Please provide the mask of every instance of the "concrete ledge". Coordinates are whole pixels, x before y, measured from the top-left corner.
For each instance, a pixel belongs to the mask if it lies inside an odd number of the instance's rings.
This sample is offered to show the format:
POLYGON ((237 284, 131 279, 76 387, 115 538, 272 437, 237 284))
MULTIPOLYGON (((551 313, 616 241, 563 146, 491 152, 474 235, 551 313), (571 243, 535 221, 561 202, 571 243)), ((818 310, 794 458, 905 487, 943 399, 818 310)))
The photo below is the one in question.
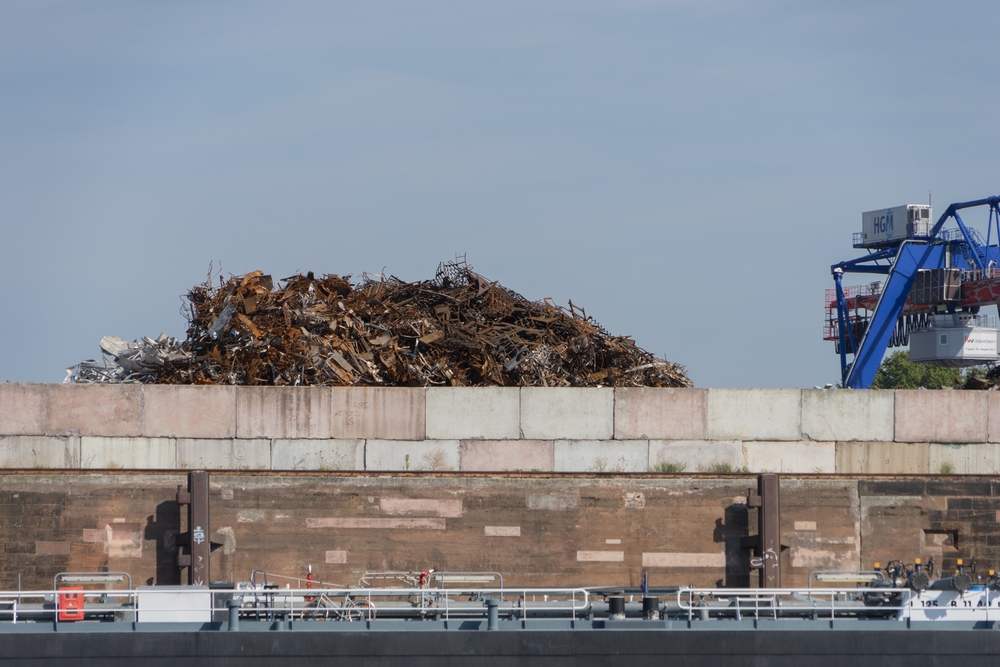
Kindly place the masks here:
POLYGON ((836 472, 842 474, 927 474, 929 470, 929 445, 925 443, 866 442, 837 442, 836 447, 836 472))
POLYGON ((516 439, 520 437, 520 389, 516 387, 443 387, 426 389, 426 438, 431 439, 516 439))
POLYGON ((810 440, 827 441, 892 441, 894 437, 894 393, 889 391, 831 390, 803 390, 802 395, 802 422, 801 426, 803 437, 810 440))
POLYGON ((424 440, 426 436, 426 394, 423 388, 336 387, 331 389, 332 411, 330 437, 341 439, 368 438, 391 440, 424 440))
POLYGON ((365 470, 365 440, 288 440, 276 439, 271 442, 270 469, 275 470, 365 470))
POLYGON ((239 438, 316 439, 362 439, 367 438, 416 440, 425 438, 425 394, 423 389, 414 388, 314 387, 238 387, 237 392, 237 434, 239 438))
POLYGON ((806 441, 794 442, 771 442, 758 441, 743 443, 745 465, 752 473, 765 472, 788 473, 836 473, 836 450, 835 443, 806 441))
POLYGON ((801 415, 801 389, 709 389, 707 399, 707 438, 713 440, 741 440, 796 441, 801 439, 800 419, 801 415))
POLYGON ((176 444, 175 439, 165 438, 111 437, 81 437, 80 442, 81 456, 81 468, 172 469, 177 469, 176 444))
POLYGON ((896 390, 895 395, 895 440, 901 442, 922 442, 955 443, 986 442, 988 437, 989 392, 945 390, 932 391, 914 390, 896 390))
POLYGON ((453 440, 418 440, 213 439, 71 436, 0 436, 0 468, 100 469, 105 468, 150 469, 278 470, 463 471, 502 472, 536 471, 633 473, 650 472, 723 472, 744 469, 752 472, 927 475, 932 474, 1000 475, 1000 443, 924 443, 840 441, 703 441, 453 440))
POLYGON ((708 389, 641 388, 616 388, 614 406, 614 438, 624 440, 637 439, 690 440, 705 440, 707 429, 706 397, 708 389))
POLYGON ((271 442, 266 439, 194 439, 178 438, 176 442, 176 467, 182 469, 251 470, 266 470, 271 468, 271 442))
POLYGON ((188 385, 147 385, 143 387, 142 434, 147 437, 226 438, 237 437, 236 387, 226 386, 221 387, 188 385))
MULTIPOLYGON (((743 442, 891 442, 954 444, 1000 442, 1000 392, 952 391, 867 391, 772 389, 546 388, 381 388, 181 386, 165 385, 53 385, 0 383, 0 435, 108 438, 182 438, 198 440, 362 441, 546 441, 604 442, 653 441, 660 443, 743 442)), ((327 467, 326 456, 342 459, 341 445, 316 445, 314 457, 308 445, 294 451, 285 443, 278 450, 280 469, 295 469, 297 459, 311 456, 309 466, 327 467)), ((493 450, 505 460, 502 469, 544 468, 511 460, 492 444, 483 449, 466 448, 471 462, 493 450)), ((689 444, 683 446, 683 463, 697 466, 723 462, 706 460, 689 444)), ((846 462, 858 453, 875 451, 866 445, 860 451, 841 446, 846 462)), ((660 444, 646 465, 665 462, 656 458, 667 444, 660 444)), ((579 467, 580 463, 561 458, 559 466, 579 467)), ((669 445, 679 455, 682 445, 669 445)))
POLYGON ((73 385, 48 385, 48 392, 46 435, 112 436, 140 436, 141 429, 142 385, 73 385))
POLYGON ((658 466, 681 467, 675 472, 697 472, 710 471, 715 467, 729 467, 734 470, 745 466, 742 441, 673 441, 651 440, 649 444, 649 469, 654 472, 671 472, 665 469, 658 470, 658 466))
POLYGON ((331 387, 237 387, 236 392, 236 437, 249 439, 264 438, 292 438, 331 439, 331 387))
POLYGON ((1000 475, 1000 445, 988 443, 976 443, 960 445, 947 445, 933 444, 929 445, 929 473, 985 475, 993 476, 1000 475))
POLYGON ((551 472, 554 467, 554 450, 552 441, 533 440, 499 441, 473 440, 460 442, 460 470, 493 472, 512 471, 536 471, 551 472))
POLYGON ((385 440, 368 440, 365 445, 365 454, 364 469, 369 470, 392 471, 427 471, 438 470, 447 471, 460 469, 460 442, 455 440, 411 441, 385 440))
POLYGON ((0 436, 0 468, 50 468, 63 469, 80 467, 80 437, 24 436, 0 436))
POLYGON ((992 443, 996 443, 1000 442, 1000 392, 993 391, 989 391, 987 400, 988 404, 988 441, 992 443))
POLYGON ((649 466, 648 440, 612 441, 572 441, 560 440, 553 443, 553 470, 557 472, 646 472, 649 466))
POLYGON ((520 421, 522 438, 533 440, 562 439, 578 440, 612 440, 614 429, 614 390, 610 388, 542 388, 526 387, 521 389, 520 421))
POLYGON ((47 431, 47 388, 52 385, 20 383, 0 383, 0 435, 44 435, 47 431))

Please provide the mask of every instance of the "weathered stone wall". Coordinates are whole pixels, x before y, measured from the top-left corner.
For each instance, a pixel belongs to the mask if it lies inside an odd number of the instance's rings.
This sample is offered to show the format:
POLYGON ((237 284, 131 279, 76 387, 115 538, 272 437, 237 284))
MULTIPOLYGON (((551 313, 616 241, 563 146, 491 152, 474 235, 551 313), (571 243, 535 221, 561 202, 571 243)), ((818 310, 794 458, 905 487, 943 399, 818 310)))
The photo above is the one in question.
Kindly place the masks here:
MULTIPOLYGON (((212 528, 222 545, 213 554, 213 579, 247 580, 252 569, 301 578, 311 563, 319 580, 354 585, 365 571, 413 570, 498 571, 510 585, 638 585, 645 570, 654 586, 681 584, 745 586, 757 580, 748 573, 738 541, 755 527, 755 512, 744 505, 747 488, 756 484, 751 476, 557 475, 548 474, 484 475, 425 473, 213 473, 211 483, 212 528)), ((977 477, 862 479, 822 476, 783 476, 781 484, 784 585, 805 585, 811 570, 868 568, 875 561, 934 557, 937 566, 949 572, 957 558, 976 559, 980 571, 1000 567, 999 482, 977 477)), ((176 473, 23 472, 0 476, 0 588, 16 587, 19 573, 25 588, 48 588, 56 572, 106 568, 131 572, 136 584, 179 582, 173 554, 181 516, 174 495, 186 476, 176 473)))
POLYGON ((968 391, 870 391, 763 389, 400 388, 115 386, 0 384, 0 468, 321 470, 604 471, 643 472, 652 469, 717 470, 726 468, 789 473, 900 474, 996 474, 1000 467, 1000 393, 968 391))
POLYGON ((136 583, 176 581, 173 539, 180 524, 174 495, 186 469, 213 469, 213 524, 223 545, 212 555, 216 577, 245 579, 252 568, 299 577, 311 563, 324 580, 352 585, 365 570, 499 570, 509 582, 527 585, 637 584, 646 569, 655 584, 744 585, 750 581, 738 543, 755 521, 742 501, 753 476, 691 473, 726 470, 782 473, 782 527, 787 585, 805 584, 810 570, 870 567, 872 562, 932 556, 947 571, 960 556, 1000 569, 997 488, 989 477, 1000 469, 1000 394, 993 392, 915 391, 878 392, 762 389, 283 388, 0 384, 0 495, 0 586, 47 587, 56 571, 107 568, 132 571, 136 583))

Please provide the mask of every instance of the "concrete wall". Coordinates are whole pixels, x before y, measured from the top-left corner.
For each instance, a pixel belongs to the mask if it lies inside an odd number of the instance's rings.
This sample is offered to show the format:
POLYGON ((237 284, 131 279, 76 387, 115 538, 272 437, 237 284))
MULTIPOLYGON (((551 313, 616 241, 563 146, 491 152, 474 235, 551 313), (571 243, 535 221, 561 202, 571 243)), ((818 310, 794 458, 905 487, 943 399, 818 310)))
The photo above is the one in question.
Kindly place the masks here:
POLYGON ((862 391, 776 389, 530 388, 351 388, 50 385, 0 383, 0 467, 11 468, 298 470, 429 470, 611 472, 703 472, 737 470, 800 473, 994 474, 1000 470, 1000 393, 967 391, 862 391))
MULTIPOLYGON (((755 531, 755 510, 747 510, 746 492, 756 482, 752 476, 667 477, 644 474, 569 476, 554 474, 393 474, 238 471, 212 474, 210 488, 211 531, 221 546, 212 553, 212 578, 246 580, 253 569, 264 569, 281 585, 295 582, 275 576, 303 577, 311 564, 319 581, 352 586, 367 571, 497 571, 513 586, 638 585, 647 570, 651 585, 745 586, 757 579, 747 569, 739 539, 755 531)), ((781 479, 781 554, 785 586, 804 586, 811 570, 865 568, 894 559, 934 558, 935 567, 950 572, 957 558, 975 559, 980 573, 1000 567, 1000 545, 996 540, 1000 502, 1000 484, 987 477, 898 477, 883 479, 784 475, 781 479)), ((186 483, 183 473, 136 471, 24 472, 0 474, 0 589, 16 588, 20 573, 24 589, 47 589, 57 571, 129 571, 136 585, 177 583, 176 538, 181 526, 181 508, 175 503, 177 486, 186 483)), ((359 456, 349 448, 329 455, 359 456)))

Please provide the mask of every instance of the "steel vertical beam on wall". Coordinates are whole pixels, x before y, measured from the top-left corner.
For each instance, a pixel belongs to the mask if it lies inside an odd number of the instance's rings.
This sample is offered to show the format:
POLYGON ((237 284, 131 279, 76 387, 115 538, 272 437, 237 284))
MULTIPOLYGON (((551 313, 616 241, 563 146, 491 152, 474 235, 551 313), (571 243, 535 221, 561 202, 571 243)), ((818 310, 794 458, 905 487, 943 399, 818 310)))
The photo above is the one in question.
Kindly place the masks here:
POLYGON ((188 585, 208 585, 210 581, 210 554, 211 550, 209 500, 209 473, 205 471, 193 471, 188 474, 188 488, 186 493, 178 488, 177 501, 180 506, 187 505, 187 528, 178 538, 178 552, 177 563, 180 568, 188 567, 188 585), (183 547, 187 547, 188 554, 182 553, 183 547))
POLYGON ((781 578, 780 556, 781 552, 780 535, 780 484, 778 474, 763 474, 758 476, 758 485, 756 493, 748 489, 747 506, 758 510, 758 534, 741 539, 741 547, 751 549, 749 560, 749 568, 761 571, 759 586, 763 588, 781 588, 781 578))
POLYGON ((760 540, 759 552, 763 560, 761 578, 761 586, 767 588, 781 588, 781 579, 780 556, 781 551, 780 536, 780 485, 778 475, 774 474, 764 474, 758 476, 758 493, 760 497, 760 507, 758 511, 758 520, 760 540))

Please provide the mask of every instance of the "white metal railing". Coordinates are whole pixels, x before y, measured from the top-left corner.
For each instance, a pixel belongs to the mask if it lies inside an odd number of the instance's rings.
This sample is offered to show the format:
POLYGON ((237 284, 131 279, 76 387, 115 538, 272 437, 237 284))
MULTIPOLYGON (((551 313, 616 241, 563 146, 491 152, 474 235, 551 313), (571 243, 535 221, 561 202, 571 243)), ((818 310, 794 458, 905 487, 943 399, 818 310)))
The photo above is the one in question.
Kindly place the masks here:
POLYGON ((711 589, 681 588, 677 593, 678 604, 682 611, 687 613, 688 620, 692 620, 706 609, 733 616, 737 621, 746 617, 758 620, 765 618, 777 619, 781 611, 813 615, 832 619, 850 613, 880 611, 901 611, 905 606, 869 606, 864 604, 864 595, 882 594, 906 596, 911 593, 910 589, 882 588, 835 588, 711 589), (714 601, 729 602, 728 606, 709 607, 705 604, 714 601))
POLYGON ((304 619, 370 620, 378 615, 409 615, 434 616, 449 621, 454 614, 463 617, 486 615, 485 599, 495 597, 502 604, 501 613, 525 619, 531 609, 544 609, 549 612, 564 612, 574 619, 590 607, 589 591, 582 588, 456 588, 365 588, 240 590, 231 591, 244 599, 244 611, 262 608, 304 619))
POLYGON ((978 269, 968 270, 961 270, 961 283, 971 282, 988 281, 995 280, 1000 277, 1000 269, 992 267, 982 270, 978 269))
POLYGON ((910 326, 910 332, 941 327, 973 327, 996 328, 996 317, 992 315, 964 313, 959 312, 952 314, 930 314, 926 320, 913 322, 910 326))
POLYGON ((524 621, 533 610, 564 614, 573 619, 590 611, 590 593, 584 588, 316 588, 242 588, 238 589, 164 588, 151 587, 139 590, 56 590, 0 592, 0 621, 19 622, 27 619, 60 622, 59 612, 75 611, 60 607, 59 596, 69 593, 82 595, 81 609, 87 617, 115 615, 115 620, 139 621, 168 613, 176 613, 191 621, 226 618, 226 599, 240 599, 240 615, 243 619, 278 620, 372 620, 382 615, 438 618, 445 621, 454 618, 487 618, 486 598, 498 599, 501 615, 524 621), (165 599, 171 602, 166 606, 161 604, 165 599), (209 604, 201 604, 207 597, 209 604))
MULTIPOLYGON (((68 593, 81 594, 84 618, 133 622, 227 621, 227 599, 239 599, 239 617, 244 620, 283 621, 369 621, 383 618, 484 619, 488 617, 487 598, 497 601, 501 617, 524 621, 533 616, 554 616, 576 619, 592 614, 590 591, 582 588, 282 588, 257 588, 225 589, 148 587, 136 590, 34 591, 0 591, 0 622, 42 621, 60 623, 59 595, 68 593)), ((696 618, 771 619, 794 617, 829 619, 879 615, 902 620, 1000 621, 1000 592, 979 585, 965 591, 875 587, 855 588, 722 589, 685 587, 676 592, 677 609, 690 621, 696 618)))
POLYGON ((0 622, 5 621, 16 623, 26 620, 43 620, 60 622, 59 614, 77 611, 77 609, 60 606, 60 595, 72 594, 81 596, 83 602, 80 608, 92 615, 101 614, 130 613, 135 611, 135 590, 74 590, 60 589, 56 590, 22 591, 0 591, 0 622))
POLYGON ((744 618, 763 619, 807 615, 812 617, 829 619, 876 614, 880 612, 894 612, 897 619, 941 621, 957 620, 990 621, 1000 620, 1000 591, 993 591, 983 586, 978 586, 973 590, 962 591, 946 590, 929 590, 917 591, 907 588, 870 587, 850 588, 716 589, 686 587, 677 591, 677 603, 689 621, 706 613, 727 616, 740 620, 744 618), (727 606, 711 605, 712 601, 727 603, 727 606))

